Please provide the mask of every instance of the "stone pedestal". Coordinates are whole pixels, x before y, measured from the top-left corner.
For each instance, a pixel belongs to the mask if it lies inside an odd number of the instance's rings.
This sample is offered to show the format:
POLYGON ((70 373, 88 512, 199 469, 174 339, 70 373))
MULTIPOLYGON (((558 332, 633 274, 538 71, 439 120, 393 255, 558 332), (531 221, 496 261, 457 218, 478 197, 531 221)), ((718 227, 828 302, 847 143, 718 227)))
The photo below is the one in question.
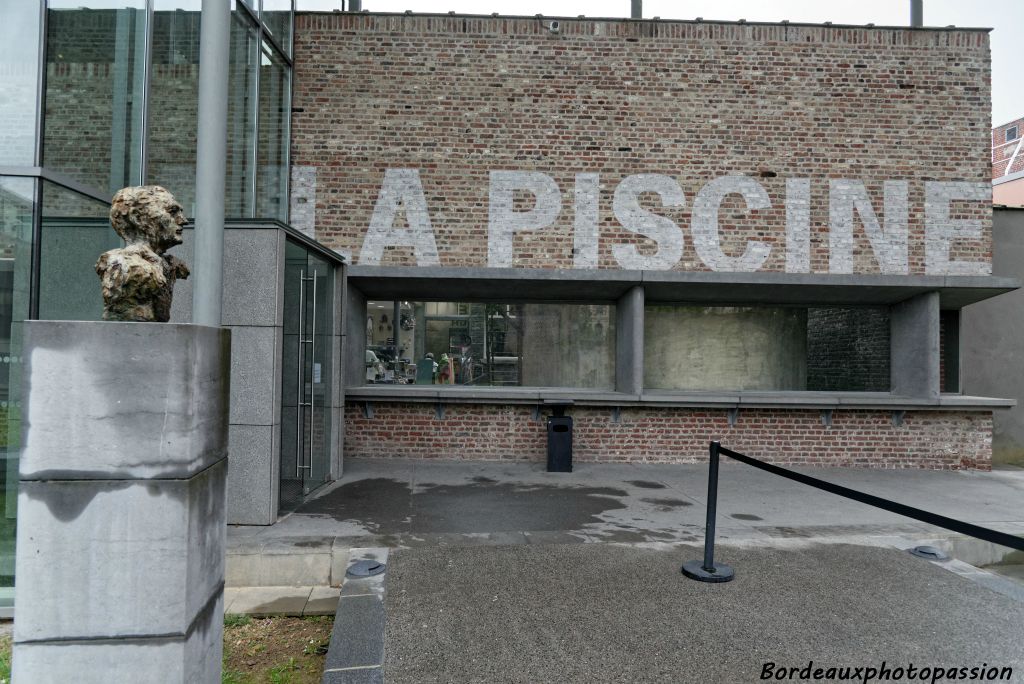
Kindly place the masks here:
POLYGON ((222 650, 230 337, 228 330, 192 325, 151 323, 31 321, 25 324, 25 366, 17 548, 13 678, 24 682, 220 682, 222 650))

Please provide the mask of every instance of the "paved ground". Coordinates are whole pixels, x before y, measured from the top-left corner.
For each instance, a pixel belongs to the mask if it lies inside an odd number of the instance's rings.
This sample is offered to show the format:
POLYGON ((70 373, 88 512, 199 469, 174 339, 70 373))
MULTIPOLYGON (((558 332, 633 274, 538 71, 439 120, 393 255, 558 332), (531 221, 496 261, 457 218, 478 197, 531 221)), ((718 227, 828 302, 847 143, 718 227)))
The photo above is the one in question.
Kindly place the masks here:
POLYGON ((720 556, 738 569, 735 581, 725 585, 695 583, 678 573, 681 560, 699 557, 698 547, 658 550, 608 544, 507 547, 416 548, 391 553, 387 578, 384 678, 388 682, 756 682, 766 662, 802 668, 813 659, 815 666, 882 667, 972 667, 984 664, 1014 668, 1016 682, 1024 669, 1024 605, 899 550, 838 545, 785 549, 722 548, 720 556))
MULTIPOLYGON (((535 543, 552 541, 691 542, 703 540, 708 467, 701 465, 578 464, 574 473, 546 473, 542 464, 346 459, 344 478, 274 526, 229 528, 229 553, 259 553, 262 548, 299 551, 316 543, 330 547, 417 547, 449 542, 535 543)), ((721 469, 718 530, 721 540, 757 544, 777 544, 786 540, 892 534, 922 536, 944 533, 934 528, 741 465, 726 461, 721 469)), ((985 473, 973 472, 796 468, 814 476, 945 515, 1018 534, 1024 534, 1024 470, 985 473)))
MULTIPOLYGON (((756 682, 766 661, 802 669, 811 660, 825 667, 940 667, 1009 666, 1024 674, 1024 585, 1014 582, 1012 565, 1002 577, 971 566, 1006 562, 1006 551, 736 464, 722 466, 718 524, 718 558, 735 566, 738 579, 726 585, 700 585, 679 574, 682 561, 701 557, 708 468, 696 465, 579 465, 573 474, 548 474, 541 464, 348 459, 344 478, 274 526, 229 528, 228 584, 341 585, 351 558, 389 559, 383 577, 343 583, 325 682, 495 682, 588 682, 593 681, 756 682), (896 550, 934 539, 960 559, 938 565, 896 550)), ((988 473, 800 468, 801 472, 948 516, 1024 536, 1024 470, 988 473)))

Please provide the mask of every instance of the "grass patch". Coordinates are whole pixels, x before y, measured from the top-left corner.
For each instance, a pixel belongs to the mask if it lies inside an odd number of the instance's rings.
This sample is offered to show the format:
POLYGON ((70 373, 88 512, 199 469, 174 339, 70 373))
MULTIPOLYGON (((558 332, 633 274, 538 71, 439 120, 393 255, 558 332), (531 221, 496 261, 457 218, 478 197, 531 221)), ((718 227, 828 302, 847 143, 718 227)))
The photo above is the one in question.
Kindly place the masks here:
MULTIPOLYGON (((224 622, 224 657, 221 684, 317 684, 321 681, 325 656, 333 623, 333 617, 323 616, 304 618, 282 617, 256 619, 243 615, 226 615, 224 622)), ((0 684, 10 684, 12 636, 0 636, 0 684)))
POLYGON ((302 618, 288 617, 252 618, 245 616, 230 615, 225 617, 223 684, 319 684, 322 677, 324 662, 333 622, 333 616, 321 616, 302 618))
POLYGON ((8 635, 0 637, 0 684, 10 684, 11 680, 11 667, 12 637, 8 635))

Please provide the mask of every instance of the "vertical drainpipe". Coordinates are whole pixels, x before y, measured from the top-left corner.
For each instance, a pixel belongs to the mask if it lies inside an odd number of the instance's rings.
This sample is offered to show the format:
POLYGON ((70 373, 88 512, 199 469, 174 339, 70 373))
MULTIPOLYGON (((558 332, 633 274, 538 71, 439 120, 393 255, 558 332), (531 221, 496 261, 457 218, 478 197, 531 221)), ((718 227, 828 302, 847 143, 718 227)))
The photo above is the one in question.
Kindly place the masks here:
POLYGON ((923 0, 911 0, 910 4, 911 6, 911 18, 910 23, 911 27, 923 27, 923 0))
POLYGON ((631 19, 640 19, 643 17, 642 6, 642 0, 631 0, 631 19))
POLYGON ((221 314, 227 123, 230 3, 220 0, 202 0, 200 47, 196 182, 195 238, 193 264, 193 323, 216 327, 221 326, 221 314))

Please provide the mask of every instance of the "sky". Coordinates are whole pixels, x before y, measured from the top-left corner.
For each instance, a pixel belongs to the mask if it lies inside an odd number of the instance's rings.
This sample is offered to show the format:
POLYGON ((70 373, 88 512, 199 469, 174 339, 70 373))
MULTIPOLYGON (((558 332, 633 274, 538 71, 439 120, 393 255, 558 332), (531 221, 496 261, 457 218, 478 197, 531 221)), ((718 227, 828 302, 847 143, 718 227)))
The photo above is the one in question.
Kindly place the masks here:
MULTIPOLYGON (((789 21, 796 22, 895 25, 909 24, 910 0, 644 0, 644 17, 658 16, 664 19, 690 19, 701 17, 707 20, 789 21)), ((1024 116, 1024 89, 1018 82, 1022 75, 1016 74, 1024 61, 1024 41, 1019 32, 1024 23, 1024 0, 923 0, 925 26, 991 27, 992 65, 993 125, 1000 125, 1024 116)), ((629 15, 631 0, 364 0, 362 9, 384 12, 401 12, 407 10, 418 12, 487 14, 492 13, 526 15, 612 17, 629 15)), ((300 10, 340 9, 342 0, 296 0, 300 10)))

